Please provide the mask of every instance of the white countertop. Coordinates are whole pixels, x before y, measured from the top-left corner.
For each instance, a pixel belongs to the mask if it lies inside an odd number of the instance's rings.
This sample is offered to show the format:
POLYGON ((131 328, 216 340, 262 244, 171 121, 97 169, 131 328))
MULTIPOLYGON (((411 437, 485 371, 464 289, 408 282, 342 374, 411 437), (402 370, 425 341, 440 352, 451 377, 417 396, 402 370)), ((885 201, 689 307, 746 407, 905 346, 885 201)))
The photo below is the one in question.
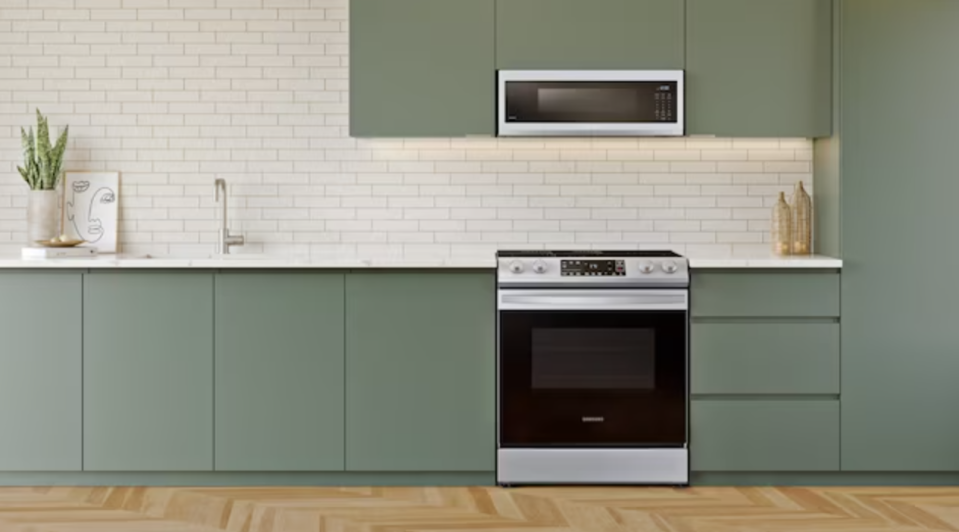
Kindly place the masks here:
POLYGON ((35 268, 80 268, 103 269, 117 268, 134 269, 187 269, 191 268, 230 269, 304 269, 317 268, 340 269, 370 268, 494 268, 495 260, 463 259, 403 259, 321 258, 249 255, 237 254, 228 258, 214 257, 159 257, 127 255, 103 255, 92 258, 58 259, 23 259, 18 256, 0 256, 0 269, 35 268))
MULTIPOLYGON (((0 256, 0 269, 80 268, 103 269, 117 268, 130 269, 146 268, 171 269, 207 268, 212 269, 294 269, 326 268, 330 269, 391 268, 425 269, 434 268, 465 269, 476 268, 495 268, 495 259, 466 258, 404 259, 396 258, 370 259, 354 258, 332 259, 254 255, 234 255, 229 258, 156 257, 125 255, 104 255, 94 258, 60 259, 23 259, 18 256, 0 256)), ((693 269, 782 268, 807 268, 840 269, 843 260, 819 255, 800 257, 777 257, 769 255, 724 258, 693 257, 689 259, 693 269)))
POLYGON ((757 269, 770 268, 774 269, 785 268, 803 268, 842 269, 843 260, 821 255, 782 257, 770 255, 749 256, 728 258, 689 258, 690 266, 695 269, 752 268, 757 269))

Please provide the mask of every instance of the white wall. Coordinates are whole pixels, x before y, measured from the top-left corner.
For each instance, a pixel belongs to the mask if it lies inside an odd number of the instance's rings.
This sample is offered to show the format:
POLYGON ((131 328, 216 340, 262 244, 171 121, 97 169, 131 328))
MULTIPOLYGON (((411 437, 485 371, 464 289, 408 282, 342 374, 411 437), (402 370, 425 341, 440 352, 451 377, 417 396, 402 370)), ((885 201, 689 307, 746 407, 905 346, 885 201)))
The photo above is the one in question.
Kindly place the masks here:
POLYGON ((25 186, 14 168, 20 161, 19 126, 33 124, 32 109, 39 107, 55 126, 70 124, 72 138, 65 169, 122 171, 120 240, 125 252, 209 254, 217 225, 212 182, 220 176, 231 184, 231 225, 251 242, 245 250, 349 257, 486 255, 495 248, 613 248, 670 247, 692 255, 726 255, 766 248, 769 208, 778 191, 789 191, 798 179, 811 189, 812 142, 802 139, 499 140, 495 139, 362 140, 348 138, 348 0, 0 0, 0 251, 17 251, 25 239, 25 186))

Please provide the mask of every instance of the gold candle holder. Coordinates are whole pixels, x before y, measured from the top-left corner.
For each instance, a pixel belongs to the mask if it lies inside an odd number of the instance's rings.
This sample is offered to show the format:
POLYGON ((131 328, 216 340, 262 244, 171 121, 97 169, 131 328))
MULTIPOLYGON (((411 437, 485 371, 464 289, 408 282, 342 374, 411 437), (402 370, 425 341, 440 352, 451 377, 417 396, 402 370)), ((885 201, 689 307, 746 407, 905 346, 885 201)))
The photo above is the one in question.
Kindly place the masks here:
POLYGON ((790 254, 791 250, 792 215, 790 206, 786 201, 784 192, 780 192, 779 197, 772 210, 771 229, 772 250, 775 255, 784 256, 790 254))

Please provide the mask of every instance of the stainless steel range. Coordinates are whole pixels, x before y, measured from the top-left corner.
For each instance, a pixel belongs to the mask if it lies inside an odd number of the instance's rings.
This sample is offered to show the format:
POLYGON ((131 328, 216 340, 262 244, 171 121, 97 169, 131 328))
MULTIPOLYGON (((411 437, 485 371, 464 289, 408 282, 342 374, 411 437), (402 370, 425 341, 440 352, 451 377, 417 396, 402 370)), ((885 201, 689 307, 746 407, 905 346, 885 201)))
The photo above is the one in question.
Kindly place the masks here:
POLYGON ((669 251, 505 251, 498 253, 498 357, 497 482, 502 485, 527 484, 688 484, 688 409, 689 356, 688 351, 689 268, 686 259, 669 251))

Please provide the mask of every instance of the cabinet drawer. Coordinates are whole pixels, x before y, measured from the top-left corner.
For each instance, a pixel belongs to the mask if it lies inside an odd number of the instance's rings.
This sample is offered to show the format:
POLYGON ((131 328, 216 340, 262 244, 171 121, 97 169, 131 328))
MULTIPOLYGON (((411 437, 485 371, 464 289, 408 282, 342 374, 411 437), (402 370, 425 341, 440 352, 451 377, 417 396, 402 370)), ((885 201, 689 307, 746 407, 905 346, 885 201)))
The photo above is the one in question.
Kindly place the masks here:
POLYGON ((790 273, 744 271, 740 272, 713 272, 703 273, 694 271, 691 280, 691 293, 692 315, 696 317, 839 317, 839 273, 832 271, 790 273))
POLYGON ((691 466, 694 471, 837 471, 839 467, 839 402, 830 400, 759 401, 747 400, 701 400, 691 402, 691 466))
POLYGON ((840 389, 839 323, 694 323, 691 327, 691 388, 693 394, 838 394, 840 389))

